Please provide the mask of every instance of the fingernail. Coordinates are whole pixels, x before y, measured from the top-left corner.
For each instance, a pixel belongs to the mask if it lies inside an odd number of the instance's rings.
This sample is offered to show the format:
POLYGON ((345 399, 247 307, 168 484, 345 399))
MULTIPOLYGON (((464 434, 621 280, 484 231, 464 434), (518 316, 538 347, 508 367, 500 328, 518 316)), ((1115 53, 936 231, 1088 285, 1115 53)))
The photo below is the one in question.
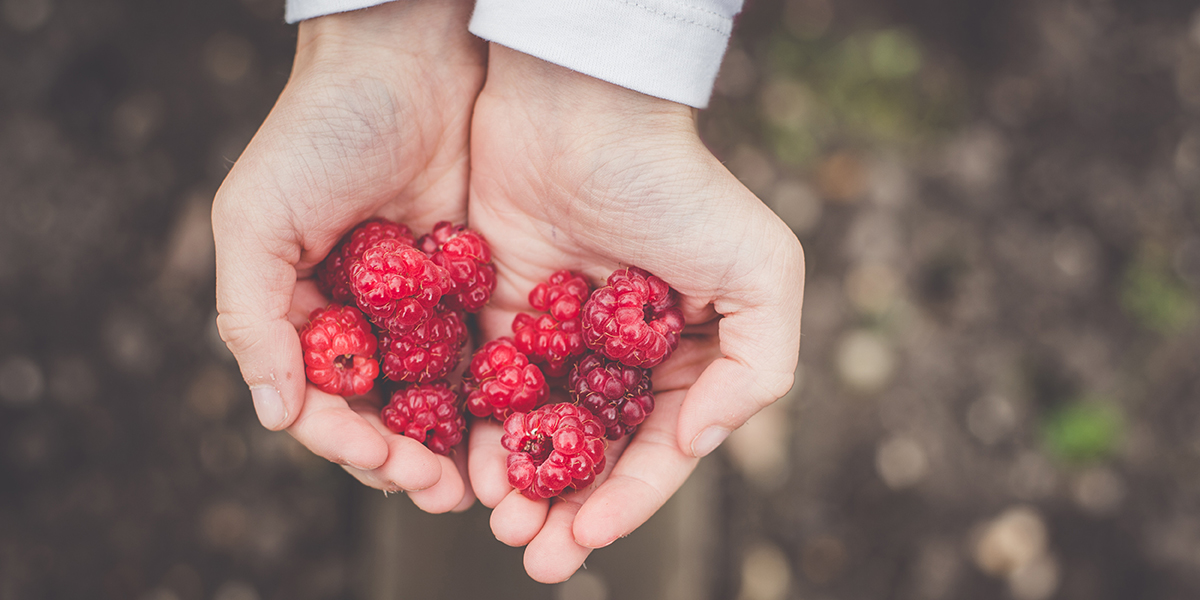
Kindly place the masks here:
POLYGON ((264 427, 274 430, 279 428, 286 422, 287 414, 280 393, 274 388, 269 386, 251 387, 252 400, 257 414, 264 427))
MULTIPOLYGON (((589 546, 593 549, 598 549, 607 547, 614 543, 617 539, 614 539, 599 545, 593 546, 589 546)), ((586 547, 590 547, 583 544, 579 545, 586 547)))
POLYGON ((710 426, 699 434, 692 442, 691 447, 693 455, 699 457, 703 457, 709 454, 717 448, 730 434, 730 430, 716 426, 710 426))

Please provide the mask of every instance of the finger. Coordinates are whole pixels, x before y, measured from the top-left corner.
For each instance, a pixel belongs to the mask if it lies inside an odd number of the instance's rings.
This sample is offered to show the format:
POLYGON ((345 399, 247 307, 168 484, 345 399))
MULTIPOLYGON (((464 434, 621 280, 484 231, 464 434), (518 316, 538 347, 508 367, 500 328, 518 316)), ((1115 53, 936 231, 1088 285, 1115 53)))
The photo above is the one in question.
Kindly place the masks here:
POLYGON ((463 500, 466 488, 462 477, 451 458, 447 456, 435 455, 440 467, 441 476, 434 485, 428 488, 412 492, 408 495, 416 505, 426 512, 438 514, 450 511, 459 505, 463 500))
POLYGON ((714 303, 716 310, 723 315, 719 325, 720 349, 723 357, 712 362, 699 377, 685 398, 678 426, 678 446, 691 456, 702 457, 713 451, 735 429, 764 407, 784 395, 792 386, 799 350, 800 321, 804 282, 804 254, 794 235, 781 222, 772 230, 784 229, 766 238, 779 240, 762 255, 753 257, 753 264, 768 266, 747 279, 744 288, 729 291, 714 303))
POLYGON ((678 421, 679 407, 684 391, 660 393, 656 409, 639 428, 606 479, 585 501, 573 525, 573 539, 582 546, 592 548, 604 547, 621 537, 626 536, 650 518, 678 489, 694 469, 699 460, 684 453, 677 447, 674 427, 678 421))
POLYGON ((558 583, 569 579, 579 568, 590 554, 593 549, 577 544, 571 532, 572 525, 581 506, 578 501, 564 499, 555 502, 551 509, 541 530, 527 546, 524 556, 524 566, 531 578, 542 583, 558 583))
POLYGON ((581 506, 586 506, 593 495, 605 487, 607 481, 615 471, 613 465, 618 464, 626 449, 629 438, 624 438, 610 444, 606 451, 606 468, 596 476, 596 483, 585 488, 562 495, 553 501, 544 517, 544 523, 539 521, 540 529, 529 543, 525 556, 525 565, 531 577, 545 583, 563 581, 576 571, 591 552, 591 548, 577 543, 573 530, 581 506))
POLYGON ((367 470, 344 465, 344 469, 364 485, 389 492, 409 491, 414 493, 434 486, 441 478, 443 465, 432 452, 416 441, 401 435, 393 434, 385 437, 389 451, 387 460, 379 468, 367 470))
POLYGON ((387 462, 369 474, 385 482, 394 482, 403 489, 411 490, 409 495, 414 504, 426 512, 438 514, 453 510, 463 502, 467 492, 463 477, 452 457, 438 455, 416 440, 389 430, 382 421, 378 404, 361 397, 351 401, 351 408, 389 442, 389 454, 387 462))
POLYGON ((273 430, 285 429, 297 417, 304 399, 305 377, 298 336, 288 317, 296 281, 295 265, 300 253, 298 241, 289 231, 287 215, 266 211, 260 203, 246 202, 236 176, 231 174, 218 192, 213 203, 212 218, 216 255, 217 325, 222 338, 236 358, 245 380, 251 389, 257 415, 264 426, 273 430))
POLYGON ((501 439, 504 428, 493 420, 475 419, 472 424, 470 432, 468 471, 472 488, 482 504, 490 508, 496 508, 512 489, 508 481, 506 463, 508 451, 501 446, 501 439))
POLYGON ((494 509, 490 518, 490 526, 497 540, 510 546, 516 547, 529 544, 540 531, 546 520, 550 505, 548 500, 535 501, 524 496, 519 492, 510 488, 510 492, 494 509))
POLYGON ((457 513, 464 512, 472 507, 476 501, 476 497, 470 484, 468 468, 468 460, 467 445, 465 441, 455 447, 450 455, 453 462, 465 489, 461 501, 450 510, 457 513))
POLYGON ((381 467, 387 459, 390 451, 388 442, 370 423, 352 409, 345 399, 321 391, 309 385, 304 403, 287 431, 297 440, 316 454, 336 463, 352 466, 360 470, 369 471, 381 467))

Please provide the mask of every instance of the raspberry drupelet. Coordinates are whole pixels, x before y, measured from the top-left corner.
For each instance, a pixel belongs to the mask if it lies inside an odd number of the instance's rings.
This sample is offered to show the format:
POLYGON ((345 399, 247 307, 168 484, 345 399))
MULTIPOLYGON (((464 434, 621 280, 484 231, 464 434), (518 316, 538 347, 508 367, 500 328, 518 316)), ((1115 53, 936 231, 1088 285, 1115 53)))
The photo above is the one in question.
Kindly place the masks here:
POLYGON ((462 349, 470 337, 463 314, 455 310, 438 308, 432 315, 405 334, 394 334, 388 331, 381 331, 379 336, 380 366, 383 375, 393 381, 400 381, 422 383, 446 377, 458 364, 462 349))
POLYGON ((459 397, 446 381, 437 381, 432 383, 411 385, 393 392, 389 404, 381 410, 381 418, 389 430, 421 442, 435 453, 445 455, 462 440, 466 422, 459 409, 459 397))
POLYGON ((480 234, 461 225, 444 221, 436 224, 432 233, 422 236, 417 245, 437 264, 447 270, 452 284, 446 291, 446 305, 473 313, 480 310, 488 301, 496 285, 496 270, 491 261, 490 247, 480 234))
POLYGON ((606 436, 609 440, 617 440, 626 435, 631 435, 654 409, 654 396, 651 386, 650 370, 637 367, 631 367, 609 359, 599 354, 588 354, 570 372, 568 383, 572 401, 589 410, 605 428, 606 436))
POLYGON ((442 296, 451 287, 448 273, 419 250, 397 239, 383 239, 368 247, 359 259, 349 265, 350 286, 360 308, 379 326, 397 334, 407 333, 431 315, 442 296))
POLYGON ((377 342, 369 324, 359 311, 353 307, 332 304, 315 310, 310 314, 310 321, 299 333, 305 365, 305 376, 319 389, 327 393, 345 396, 361 395, 370 391, 379 372, 379 367, 375 357, 377 342))
POLYGON ((584 306, 582 320, 585 344, 610 358, 633 367, 651 368, 664 361, 677 347, 684 324, 682 313, 678 306, 678 294, 661 279, 638 267, 630 267, 613 272, 608 278, 607 285, 596 290, 584 306))
POLYGON ((514 412, 528 412, 548 400, 549 390, 541 370, 514 346, 510 338, 499 338, 484 345, 473 355, 468 372, 464 376, 463 386, 467 394, 466 404, 469 411, 477 417, 493 417, 501 421, 514 412))
POLYGON ((410 228, 406 225, 393 222, 383 218, 374 218, 360 224, 345 236, 316 268, 315 278, 319 289, 328 297, 335 302, 346 304, 354 302, 354 296, 349 284, 348 266, 351 262, 358 259, 369 246, 382 239, 397 239, 408 245, 413 245, 415 238, 410 228))
POLYGON ((582 276, 563 269, 551 275, 547 282, 540 283, 529 293, 529 303, 544 314, 536 315, 520 313, 515 317, 512 326, 515 346, 532 359, 545 365, 545 375, 552 377, 560 377, 566 375, 576 359, 586 351, 583 339, 581 317, 582 306, 588 297, 591 288, 582 276))
POLYGON ((559 403, 545 406, 528 413, 514 413, 506 419, 501 444, 510 452, 506 464, 509 483, 527 497, 535 500, 553 497, 568 489, 581 489, 593 483, 605 465, 604 429, 598 420, 587 409, 568 403, 559 403))

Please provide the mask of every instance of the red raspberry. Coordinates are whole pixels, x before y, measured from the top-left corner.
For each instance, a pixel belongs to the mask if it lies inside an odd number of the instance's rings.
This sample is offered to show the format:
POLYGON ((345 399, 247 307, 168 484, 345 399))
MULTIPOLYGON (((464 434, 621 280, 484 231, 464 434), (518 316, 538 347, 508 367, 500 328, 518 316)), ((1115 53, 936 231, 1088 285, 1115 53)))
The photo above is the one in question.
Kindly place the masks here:
POLYGON ((605 467, 603 428, 595 416, 583 408, 569 403, 560 403, 542 407, 530 413, 514 413, 505 420, 502 444, 510 453, 507 459, 507 471, 510 484, 524 495, 534 500, 556 496, 566 489, 581 489, 591 484, 605 467))
POLYGON ((444 221, 436 224, 432 233, 421 237, 418 245, 437 264, 445 268, 449 273, 452 284, 447 291, 447 305, 474 313, 481 309, 488 301, 496 285, 496 270, 491 261, 490 247, 480 234, 461 225, 444 221))
POLYGON ((459 398, 446 381, 437 381, 432 383, 412 385, 394 392, 388 405, 381 410, 381 417, 388 429, 421 442, 436 453, 445 455, 461 441, 466 427, 466 422, 459 409, 459 398))
POLYGON ((512 325, 515 346, 534 360, 546 364, 546 375, 560 378, 570 370, 574 358, 585 352, 580 315, 582 305, 587 299, 590 288, 583 276, 564 270, 552 274, 547 282, 539 283, 529 294, 529 302, 535 309, 548 313, 535 316, 523 313, 517 314, 512 325))
POLYGON ((347 266, 353 260, 357 260, 369 246, 382 239, 397 239, 411 246, 415 239, 411 230, 408 226, 380 218, 374 218, 360 224, 345 236, 316 268, 316 281, 320 290, 335 302, 350 303, 354 301, 354 296, 350 288, 347 266))
POLYGON ((359 306, 378 325, 394 333, 405 334, 430 316, 444 293, 451 286, 446 270, 435 264, 422 252, 396 239, 383 239, 368 247, 360 258, 349 265, 350 284, 359 306))
POLYGON ((684 322, 681 310, 677 308, 678 296, 663 280, 638 267, 629 267, 610 274, 606 286, 595 290, 583 308, 583 320, 584 339, 589 347, 629 366, 650 368, 664 361, 677 347, 684 322))
POLYGON ((569 389, 573 401, 593 413, 606 429, 606 438, 616 441, 625 435, 631 435, 654 409, 654 395, 651 388, 650 370, 624 365, 619 362, 610 360, 599 354, 589 354, 571 370, 568 380, 569 389))
POLYGON ((438 309, 427 319, 419 324, 409 332, 403 335, 382 331, 379 336, 381 369, 384 376, 394 381, 401 381, 422 383, 445 377, 457 366, 461 352, 469 337, 463 313, 447 309, 438 309))
POLYGON ((375 355, 377 340, 371 332, 370 325, 358 310, 353 307, 332 304, 326 307, 316 309, 310 315, 310 321, 300 333, 306 376, 317 388, 328 393, 346 396, 365 394, 372 389, 374 380, 378 376, 379 368, 375 355))
POLYGON ((470 412, 478 417, 492 416, 502 421, 513 412, 529 412, 547 400, 549 391, 542 371, 514 346, 510 338, 500 338, 486 344, 475 353, 463 382, 467 397, 466 404, 470 412))
POLYGON ((555 317, 561 321, 577 318, 581 306, 587 299, 591 291, 591 287, 582 275, 566 270, 561 270, 552 274, 546 282, 539 283, 529 294, 528 299, 532 307, 539 311, 552 313, 555 317))

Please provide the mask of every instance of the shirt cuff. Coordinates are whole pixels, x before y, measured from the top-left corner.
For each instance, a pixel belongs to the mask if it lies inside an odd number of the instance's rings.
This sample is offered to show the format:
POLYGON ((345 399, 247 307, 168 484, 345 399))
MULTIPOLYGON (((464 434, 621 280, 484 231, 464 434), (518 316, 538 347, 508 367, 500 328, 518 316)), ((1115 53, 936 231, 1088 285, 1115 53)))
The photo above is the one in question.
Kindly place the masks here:
POLYGON ((336 13, 366 8, 389 2, 394 0, 287 0, 285 10, 285 21, 290 24, 294 24, 300 21, 336 13))
POLYGON ((741 4, 735 0, 718 0, 712 7, 676 0, 478 0, 469 27, 472 33, 482 38, 590 76, 645 94, 699 108, 706 107, 732 30, 733 19, 741 4))

